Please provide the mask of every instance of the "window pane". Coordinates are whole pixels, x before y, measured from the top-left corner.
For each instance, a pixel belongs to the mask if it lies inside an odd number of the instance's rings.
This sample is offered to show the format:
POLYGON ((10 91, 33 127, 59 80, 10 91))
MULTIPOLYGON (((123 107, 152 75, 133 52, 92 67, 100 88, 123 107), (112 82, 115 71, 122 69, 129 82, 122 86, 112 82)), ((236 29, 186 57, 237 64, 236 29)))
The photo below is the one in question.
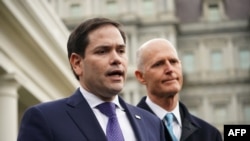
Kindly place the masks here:
POLYGON ((194 70, 194 66, 195 68, 194 63, 194 55, 191 53, 186 53, 188 54, 184 54, 183 59, 183 66, 184 72, 188 72, 186 73, 190 72, 193 72, 194 70))
POLYGON ((144 0, 143 3, 143 11, 144 9, 143 13, 147 15, 148 15, 152 14, 154 9, 153 8, 153 1, 151 0, 144 0))
POLYGON ((106 4, 107 4, 107 10, 108 14, 113 14, 111 15, 116 14, 117 14, 117 2, 114 0, 108 0, 106 4))
POLYGON ((250 104, 246 105, 244 107, 244 118, 245 122, 250 123, 250 104))
POLYGON ((212 70, 218 71, 216 70, 222 70, 222 64, 223 66, 222 61, 222 56, 221 52, 217 51, 213 51, 215 52, 212 52, 211 57, 211 64, 212 70))
POLYGON ((214 110, 214 116, 213 121, 217 123, 224 123, 227 118, 227 116, 226 109, 224 105, 219 105, 221 106, 216 106, 214 110))
POLYGON ((241 50, 239 54, 240 56, 240 68, 245 69, 249 69, 250 67, 250 51, 245 50, 241 50))
POLYGON ((78 4, 72 4, 70 7, 70 13, 72 17, 79 17, 81 13, 80 5, 78 4))
POLYGON ((210 21, 219 21, 220 17, 219 9, 218 4, 210 4, 209 6, 208 17, 210 21))

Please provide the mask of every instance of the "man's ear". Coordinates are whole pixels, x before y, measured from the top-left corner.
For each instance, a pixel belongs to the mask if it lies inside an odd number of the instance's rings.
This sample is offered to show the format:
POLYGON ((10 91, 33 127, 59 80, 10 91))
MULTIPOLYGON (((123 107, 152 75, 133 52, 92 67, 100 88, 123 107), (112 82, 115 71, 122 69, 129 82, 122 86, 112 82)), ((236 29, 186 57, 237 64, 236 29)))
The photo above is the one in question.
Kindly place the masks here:
POLYGON ((141 84, 145 85, 145 80, 142 72, 138 70, 136 70, 134 74, 135 74, 136 78, 141 84))
POLYGON ((72 68, 76 75, 78 75, 78 76, 82 74, 83 73, 82 70, 83 67, 81 66, 84 64, 81 63, 82 57, 79 55, 75 53, 72 53, 70 57, 70 61, 69 59, 72 68))

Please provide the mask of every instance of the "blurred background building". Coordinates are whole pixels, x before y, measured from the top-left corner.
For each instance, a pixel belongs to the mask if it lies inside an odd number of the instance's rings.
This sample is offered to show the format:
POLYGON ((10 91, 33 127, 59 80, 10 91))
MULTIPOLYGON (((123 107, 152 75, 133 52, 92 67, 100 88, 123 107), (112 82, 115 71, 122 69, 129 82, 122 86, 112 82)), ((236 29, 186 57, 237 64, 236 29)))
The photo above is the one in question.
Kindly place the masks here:
POLYGON ((144 86, 140 85, 134 77, 135 63, 135 51, 145 41, 152 38, 161 37, 170 40, 176 47, 183 65, 184 85, 180 95, 181 101, 186 104, 192 113, 214 125, 223 133, 223 124, 250 124, 250 0, 46 0, 0 0, 0 115, 0 140, 14 141, 16 138, 11 138, 9 132, 15 137, 17 133, 20 119, 25 109, 34 104, 56 99, 70 95, 78 85, 72 74, 67 60, 66 49, 67 38, 71 30, 81 22, 89 18, 100 16, 114 19, 122 23, 127 34, 128 41, 129 69, 126 86, 121 94, 125 100, 134 105, 146 94, 144 86))

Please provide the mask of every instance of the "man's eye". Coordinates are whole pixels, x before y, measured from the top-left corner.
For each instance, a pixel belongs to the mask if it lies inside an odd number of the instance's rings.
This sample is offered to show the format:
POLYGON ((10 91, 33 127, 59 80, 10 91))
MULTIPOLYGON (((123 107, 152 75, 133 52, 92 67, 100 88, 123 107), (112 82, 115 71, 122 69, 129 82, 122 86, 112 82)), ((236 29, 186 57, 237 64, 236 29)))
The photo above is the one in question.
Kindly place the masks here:
POLYGON ((175 59, 172 59, 168 61, 172 64, 176 64, 180 62, 179 61, 175 59))
POLYGON ((160 66, 164 63, 162 62, 158 62, 156 63, 152 66, 156 67, 160 66))
POLYGON ((125 53, 125 49, 121 49, 117 51, 120 53, 125 53))
POLYGON ((106 50, 99 50, 95 53, 99 54, 103 54, 107 52, 106 50))

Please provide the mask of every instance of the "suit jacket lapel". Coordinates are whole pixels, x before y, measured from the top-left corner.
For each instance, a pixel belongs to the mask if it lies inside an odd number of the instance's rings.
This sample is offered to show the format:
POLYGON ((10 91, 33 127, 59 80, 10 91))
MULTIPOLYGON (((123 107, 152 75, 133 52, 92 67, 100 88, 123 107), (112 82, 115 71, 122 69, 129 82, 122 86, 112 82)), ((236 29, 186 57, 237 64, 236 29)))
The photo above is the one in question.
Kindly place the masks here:
POLYGON ((67 112, 74 122, 78 127, 86 138, 91 141, 106 141, 105 133, 103 131, 96 117, 85 99, 81 94, 79 90, 78 90, 70 97, 69 98, 67 102, 68 105, 67 112))
POLYGON ((181 139, 179 140, 183 141, 185 140, 192 134, 197 130, 199 129, 198 123, 197 125, 196 122, 192 120, 190 115, 187 109, 184 104, 183 104, 180 102, 179 101, 180 105, 179 103, 180 109, 180 113, 182 121, 182 131, 183 129, 181 137, 181 139))
POLYGON ((146 128, 144 124, 142 123, 141 122, 141 118, 144 118, 142 117, 141 117, 139 113, 135 112, 131 106, 125 103, 126 102, 119 97, 119 101, 122 106, 125 110, 127 116, 133 129, 137 140, 147 141, 146 140, 144 132, 141 132, 144 130, 140 130, 146 128))

